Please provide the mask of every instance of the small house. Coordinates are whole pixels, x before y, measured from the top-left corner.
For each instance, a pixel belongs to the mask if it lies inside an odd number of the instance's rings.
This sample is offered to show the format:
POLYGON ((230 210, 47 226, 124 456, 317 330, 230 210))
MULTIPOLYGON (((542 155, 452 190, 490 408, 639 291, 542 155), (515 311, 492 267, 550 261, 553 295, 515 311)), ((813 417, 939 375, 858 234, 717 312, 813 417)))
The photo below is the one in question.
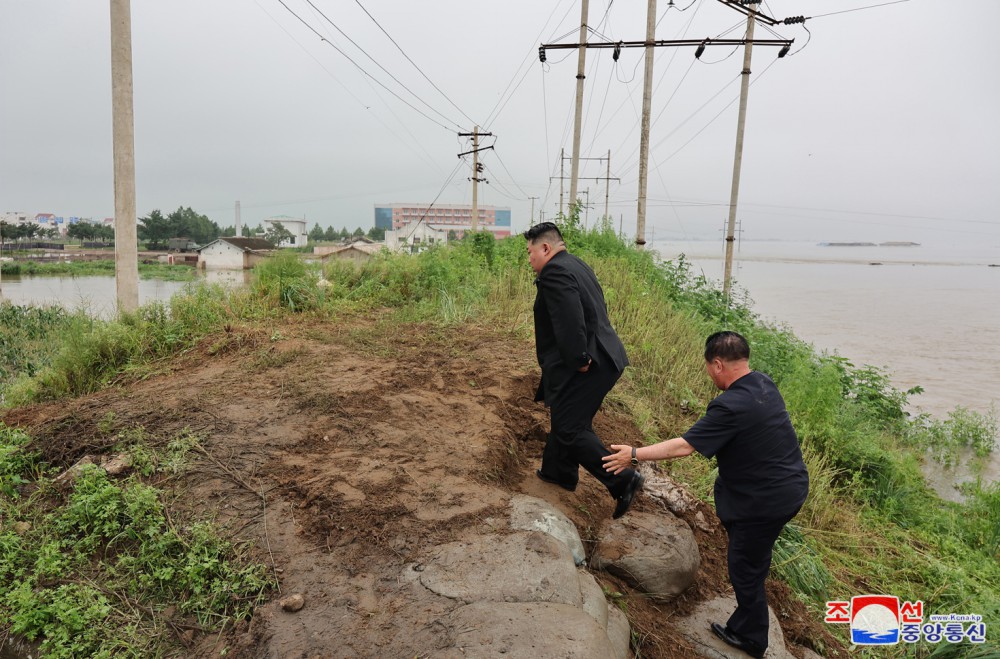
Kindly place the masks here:
POLYGON ((408 224, 396 230, 389 230, 385 232, 385 244, 388 249, 394 251, 417 252, 436 244, 446 244, 448 240, 448 235, 446 231, 434 228, 423 221, 408 224))
POLYGON ((332 260, 353 262, 351 263, 360 264, 371 259, 373 255, 377 254, 384 246, 380 243, 375 243, 366 239, 359 239, 348 244, 338 245, 330 247, 325 245, 322 253, 316 248, 321 260, 328 262, 332 260))
POLYGON ((209 243, 198 250, 198 267, 202 269, 251 269, 268 257, 274 252, 274 248, 268 241, 258 238, 232 237, 221 237, 209 243))

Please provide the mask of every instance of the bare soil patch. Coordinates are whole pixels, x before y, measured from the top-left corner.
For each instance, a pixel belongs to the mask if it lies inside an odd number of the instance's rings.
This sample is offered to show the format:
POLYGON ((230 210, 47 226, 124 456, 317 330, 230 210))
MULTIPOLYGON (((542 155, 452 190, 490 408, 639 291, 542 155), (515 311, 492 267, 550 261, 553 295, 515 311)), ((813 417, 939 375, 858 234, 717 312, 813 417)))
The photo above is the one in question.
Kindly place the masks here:
MULTIPOLYGON (((532 401, 538 375, 531 342, 472 325, 450 329, 421 324, 401 325, 356 318, 338 321, 290 320, 270 333, 237 327, 164 365, 163 374, 71 400, 7 411, 3 422, 25 428, 50 463, 67 467, 83 456, 109 453, 119 430, 141 424, 155 443, 187 428, 204 436, 203 449, 175 488, 179 515, 217 520, 237 538, 251 542, 258 559, 271 566, 281 586, 271 602, 257 610, 252 620, 210 636, 188 639, 190 656, 267 657, 433 656, 452 646, 439 621, 448 613, 448 603, 419 597, 398 577, 405 566, 420 562, 437 545, 475 535, 506 532, 506 504, 512 493, 523 493, 551 501, 577 525, 589 553, 614 504, 599 482, 584 474, 575 494, 541 482, 534 477, 548 427, 547 410, 532 401), (302 593, 306 605, 296 613, 283 612, 278 601, 291 593, 302 593)), ((642 657, 696 656, 671 623, 698 602, 729 590, 725 564, 725 534, 709 505, 700 504, 709 532, 689 521, 699 543, 703 563, 694 586, 669 605, 653 603, 604 572, 594 574, 630 618, 642 657)), ((769 596, 791 647, 822 637, 830 648, 839 645, 783 584, 770 584, 769 596)), ((641 443, 640 431, 616 406, 607 404, 596 420, 597 433, 608 443, 641 443)), ((635 507, 654 511, 654 503, 640 496, 635 507)))

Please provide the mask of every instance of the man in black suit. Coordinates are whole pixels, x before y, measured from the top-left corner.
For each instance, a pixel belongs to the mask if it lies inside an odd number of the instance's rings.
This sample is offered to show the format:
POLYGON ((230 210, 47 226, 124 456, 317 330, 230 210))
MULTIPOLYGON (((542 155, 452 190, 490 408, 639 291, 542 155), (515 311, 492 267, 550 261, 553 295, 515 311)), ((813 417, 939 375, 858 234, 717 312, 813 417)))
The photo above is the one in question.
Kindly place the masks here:
POLYGON ((540 469, 536 473, 540 479, 572 491, 577 487, 579 465, 604 484, 616 502, 613 518, 624 515, 643 483, 643 477, 630 468, 613 475, 604 470, 603 458, 611 454, 594 432, 592 422, 606 395, 614 386, 628 362, 624 347, 609 321, 602 289, 592 269, 581 260, 568 252, 558 227, 549 221, 534 226, 525 232, 529 262, 537 275, 534 320, 537 358, 543 375, 535 398, 550 407, 551 431, 547 438, 540 469))

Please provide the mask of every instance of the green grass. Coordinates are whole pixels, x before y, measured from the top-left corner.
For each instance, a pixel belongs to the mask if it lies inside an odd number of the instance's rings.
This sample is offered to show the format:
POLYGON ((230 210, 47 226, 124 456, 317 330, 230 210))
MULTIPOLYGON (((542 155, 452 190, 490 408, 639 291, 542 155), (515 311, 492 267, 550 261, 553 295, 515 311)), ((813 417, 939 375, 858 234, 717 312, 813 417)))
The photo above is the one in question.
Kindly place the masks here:
MULTIPOLYGON (((585 231, 569 220, 563 225, 569 248, 593 266, 603 284, 611 318, 626 345, 632 364, 608 402, 631 415, 649 442, 680 435, 697 417, 716 393, 704 373, 701 355, 704 336, 719 329, 734 329, 748 336, 753 349, 751 367, 770 374, 783 393, 810 471, 811 491, 805 507, 777 544, 773 573, 789 584, 819 619, 827 597, 841 599, 868 592, 924 600, 927 613, 980 613, 989 621, 1000 619, 1000 485, 968 485, 965 504, 945 503, 928 488, 919 469, 922 460, 950 455, 961 446, 985 459, 995 449, 996 419, 959 409, 943 421, 906 415, 906 400, 920 390, 897 391, 882 370, 817 352, 784 328, 761 322, 744 293, 727 302, 715 284, 693 274, 684 259, 664 263, 621 242, 607 226, 585 231)), ((390 333, 394 323, 415 321, 450 326, 473 322, 522 338, 530 351, 533 280, 521 237, 499 241, 480 233, 458 243, 409 256, 380 253, 361 266, 328 263, 321 275, 292 256, 259 269, 256 281, 245 291, 200 287, 160 305, 110 323, 28 318, 30 313, 18 311, 22 336, 46 335, 44 326, 61 327, 57 349, 46 352, 44 338, 20 356, 17 380, 6 385, 7 402, 21 403, 93 391, 126 374, 139 374, 207 336, 221 336, 227 327, 265 325, 292 312, 328 317, 379 311, 383 331, 390 333)), ((715 463, 694 456, 669 465, 671 473, 709 501, 715 463)), ((941 648, 905 646, 881 654, 947 655, 941 648)), ((831 631, 844 637, 844 629, 831 625, 831 631)), ((83 607, 101 607, 98 598, 83 607)), ((998 652, 992 640, 985 649, 998 652)))
MULTIPOLYGON (((47 262, 23 261, 3 262, 0 266, 0 273, 4 276, 113 276, 115 272, 115 263, 113 259, 102 259, 100 260, 47 262)), ((140 277, 144 279, 158 279, 170 281, 194 281, 196 277, 195 268, 185 265, 173 265, 157 263, 139 263, 138 270, 140 277)))
POLYGON ((145 483, 143 476, 176 474, 184 470, 187 455, 201 440, 186 431, 170 439, 161 451, 148 446, 142 428, 123 432, 122 443, 136 458, 141 447, 146 453, 132 476, 117 480, 93 464, 80 468, 68 489, 53 486, 52 476, 57 474, 30 452, 31 440, 24 433, 0 424, 0 622, 0 629, 39 642, 45 657, 148 657, 176 653, 178 646, 171 630, 179 625, 217 631, 226 622, 249 617, 255 605, 263 602, 273 584, 263 565, 248 559, 247 548, 231 544, 207 521, 171 519, 164 502, 168 493, 145 483))

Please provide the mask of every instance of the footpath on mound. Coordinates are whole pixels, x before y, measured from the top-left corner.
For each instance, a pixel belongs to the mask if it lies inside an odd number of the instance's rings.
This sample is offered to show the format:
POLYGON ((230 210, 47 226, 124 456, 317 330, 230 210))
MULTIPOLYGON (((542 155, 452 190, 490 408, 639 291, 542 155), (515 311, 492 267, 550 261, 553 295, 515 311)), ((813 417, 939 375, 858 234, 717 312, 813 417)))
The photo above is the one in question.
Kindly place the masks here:
MULTIPOLYGON (((86 456, 99 463, 111 450, 98 428, 112 419, 118 428, 142 426, 154 441, 187 428, 204 436, 203 449, 178 488, 177 516, 215 519, 237 539, 252 541, 258 559, 271 567, 279 585, 270 602, 258 608, 251 620, 217 634, 179 637, 188 656, 201 657, 362 657, 557 656, 740 657, 708 633, 708 620, 724 620, 733 606, 725 559, 726 536, 712 509, 652 467, 649 486, 623 520, 611 521, 613 502, 598 482, 585 474, 572 494, 534 477, 548 426, 547 410, 532 400, 538 375, 530 342, 477 326, 446 327, 382 322, 375 318, 333 321, 293 318, 270 330, 233 328, 164 366, 161 374, 79 398, 7 411, 3 422, 26 429, 49 463, 68 468, 86 456), (672 586, 656 580, 687 569, 672 586)), ((844 649, 783 583, 769 582, 772 625, 771 657, 847 656, 844 649)), ((627 415, 607 404, 594 423, 604 442, 640 445, 642 436, 627 415)))

